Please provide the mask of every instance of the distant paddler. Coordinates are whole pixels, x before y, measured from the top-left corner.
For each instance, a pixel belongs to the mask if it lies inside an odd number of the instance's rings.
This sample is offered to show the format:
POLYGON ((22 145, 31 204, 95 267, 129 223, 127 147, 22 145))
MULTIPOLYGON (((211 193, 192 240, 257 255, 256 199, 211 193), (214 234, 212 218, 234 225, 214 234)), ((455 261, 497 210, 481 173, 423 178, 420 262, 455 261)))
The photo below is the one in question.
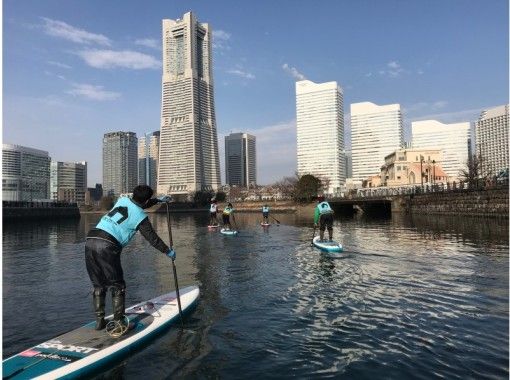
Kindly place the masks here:
POLYGON ((217 215, 218 210, 217 206, 217 202, 215 198, 214 197, 211 201, 210 208, 210 220, 209 227, 216 227, 218 226, 217 215))
POLYGON ((269 224, 269 220, 268 220, 270 208, 269 207, 267 204, 263 204, 265 205, 262 207, 263 220, 263 224, 269 224))
POLYGON ((314 220, 314 225, 315 227, 319 226, 320 234, 320 241, 324 241, 324 233, 326 228, 328 229, 329 241, 332 241, 333 237, 333 216, 334 212, 329 204, 325 199, 323 195, 319 195, 317 198, 317 205, 315 209, 314 220))
POLYGON ((223 217, 223 222, 225 229, 230 230, 231 228, 230 220, 230 216, 235 210, 233 207, 232 203, 228 203, 227 207, 223 210, 222 219, 223 217))

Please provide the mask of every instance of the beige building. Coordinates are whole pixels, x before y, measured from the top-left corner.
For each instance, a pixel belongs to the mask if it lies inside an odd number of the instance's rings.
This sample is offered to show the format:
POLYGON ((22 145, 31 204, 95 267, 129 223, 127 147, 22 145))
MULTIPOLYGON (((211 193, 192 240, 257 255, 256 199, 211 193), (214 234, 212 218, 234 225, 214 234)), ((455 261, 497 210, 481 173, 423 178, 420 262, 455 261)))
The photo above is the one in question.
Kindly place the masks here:
POLYGON ((385 162, 379 175, 372 176, 364 180, 363 187, 376 187, 380 186, 395 187, 410 185, 416 185, 442 183, 448 182, 448 175, 443 171, 442 164, 442 151, 438 149, 398 149, 385 157, 385 162))

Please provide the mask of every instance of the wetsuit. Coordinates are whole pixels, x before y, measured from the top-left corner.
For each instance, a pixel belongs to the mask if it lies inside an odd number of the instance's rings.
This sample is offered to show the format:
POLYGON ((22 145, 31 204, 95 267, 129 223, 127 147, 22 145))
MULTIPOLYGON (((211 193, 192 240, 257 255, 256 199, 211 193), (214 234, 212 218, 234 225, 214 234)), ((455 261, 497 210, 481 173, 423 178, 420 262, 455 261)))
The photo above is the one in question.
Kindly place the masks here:
POLYGON ((143 207, 127 197, 121 197, 114 206, 87 235, 85 247, 86 268, 94 288, 101 292, 105 292, 108 287, 124 292, 125 284, 120 257, 121 252, 138 230, 148 240, 151 245, 163 253, 167 253, 170 248, 158 237, 142 208, 152 207, 158 201, 150 199, 143 207))

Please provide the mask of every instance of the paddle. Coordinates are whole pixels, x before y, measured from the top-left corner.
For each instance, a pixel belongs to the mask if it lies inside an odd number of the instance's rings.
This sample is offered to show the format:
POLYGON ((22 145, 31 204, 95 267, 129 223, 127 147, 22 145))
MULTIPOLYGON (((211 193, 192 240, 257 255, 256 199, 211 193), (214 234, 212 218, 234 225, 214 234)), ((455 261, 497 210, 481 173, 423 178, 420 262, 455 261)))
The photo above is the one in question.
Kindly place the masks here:
MULTIPOLYGON (((183 325, 183 319, 180 298, 178 283, 176 268, 175 263, 173 258, 172 260, 173 272, 175 284, 176 293, 177 297, 179 313, 181 322, 181 328, 183 325)), ((173 249, 173 243, 171 227, 170 219, 169 206, 169 202, 166 202, 167 220, 168 229, 169 235, 170 248, 173 249)))
POLYGON ((313 234, 310 245, 313 246, 313 240, 315 236, 316 226, 316 224, 314 224, 313 234))
POLYGON ((278 227, 280 223, 280 221, 279 221, 271 215, 269 216, 274 219, 277 223, 278 227))
POLYGON ((232 213, 233 222, 234 222, 235 229, 239 232, 239 230, 235 219, 235 215, 232 213))

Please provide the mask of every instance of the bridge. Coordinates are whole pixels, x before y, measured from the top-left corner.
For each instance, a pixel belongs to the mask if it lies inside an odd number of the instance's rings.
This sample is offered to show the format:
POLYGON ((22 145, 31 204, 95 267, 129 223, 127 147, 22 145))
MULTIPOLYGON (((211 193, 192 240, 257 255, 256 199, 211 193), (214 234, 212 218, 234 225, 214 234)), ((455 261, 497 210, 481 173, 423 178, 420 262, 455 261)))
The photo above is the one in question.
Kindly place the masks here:
POLYGON ((508 177, 500 180, 484 181, 479 180, 469 183, 465 182, 441 183, 418 185, 410 185, 398 187, 379 187, 358 189, 342 196, 330 197, 328 200, 333 208, 345 214, 353 213, 359 210, 367 213, 376 214, 388 214, 392 212, 409 212, 413 205, 413 201, 414 197, 430 196, 430 201, 441 198, 443 203, 450 194, 451 198, 456 200, 464 195, 468 197, 476 192, 479 193, 490 192, 494 190, 506 190, 508 193, 508 177))

